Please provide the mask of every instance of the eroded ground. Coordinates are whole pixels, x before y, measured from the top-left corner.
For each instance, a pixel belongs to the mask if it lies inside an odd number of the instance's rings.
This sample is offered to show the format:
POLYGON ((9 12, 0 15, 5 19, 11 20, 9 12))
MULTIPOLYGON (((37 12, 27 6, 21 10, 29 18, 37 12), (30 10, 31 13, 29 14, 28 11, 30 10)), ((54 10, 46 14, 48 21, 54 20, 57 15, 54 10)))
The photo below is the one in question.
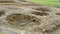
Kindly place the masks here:
POLYGON ((28 2, 19 2, 19 3, 8 3, 8 4, 7 3, 2 3, 2 4, 0 4, 0 27, 1 28, 0 30, 3 34, 9 34, 7 32, 10 32, 10 34, 20 34, 21 33, 21 34, 23 33, 23 34, 56 34, 57 33, 59 34, 60 31, 59 30, 60 30, 60 8, 56 8, 56 7, 42 6, 42 5, 33 4, 29 2, 29 3, 28 2), (19 3, 21 3, 19 4, 19 3), (28 33, 28 32, 30 32, 28 33), (59 31, 59 32, 58 31, 59 31))

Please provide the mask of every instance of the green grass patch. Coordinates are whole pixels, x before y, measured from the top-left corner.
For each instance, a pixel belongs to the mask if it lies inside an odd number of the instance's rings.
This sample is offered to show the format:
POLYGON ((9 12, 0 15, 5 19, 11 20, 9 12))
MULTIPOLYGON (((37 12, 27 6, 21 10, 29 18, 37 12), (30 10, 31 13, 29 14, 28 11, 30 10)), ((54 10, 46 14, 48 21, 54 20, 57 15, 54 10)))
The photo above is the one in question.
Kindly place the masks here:
POLYGON ((2 32, 0 32, 0 34, 2 34, 2 32))
POLYGON ((53 6, 60 6, 60 2, 59 2, 56 0, 26 0, 32 2, 33 2, 44 5, 53 6))

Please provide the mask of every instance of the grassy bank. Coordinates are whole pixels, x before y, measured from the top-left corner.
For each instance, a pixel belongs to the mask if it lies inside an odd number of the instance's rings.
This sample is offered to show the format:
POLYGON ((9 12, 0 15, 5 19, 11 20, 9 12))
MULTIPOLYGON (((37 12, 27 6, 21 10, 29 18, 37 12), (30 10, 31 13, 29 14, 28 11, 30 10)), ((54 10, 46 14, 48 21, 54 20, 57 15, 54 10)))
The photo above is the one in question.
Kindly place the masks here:
POLYGON ((0 34, 2 34, 1 31, 0 34))
POLYGON ((33 2, 44 5, 53 6, 59 6, 60 8, 60 1, 56 0, 26 0, 32 2, 33 2))

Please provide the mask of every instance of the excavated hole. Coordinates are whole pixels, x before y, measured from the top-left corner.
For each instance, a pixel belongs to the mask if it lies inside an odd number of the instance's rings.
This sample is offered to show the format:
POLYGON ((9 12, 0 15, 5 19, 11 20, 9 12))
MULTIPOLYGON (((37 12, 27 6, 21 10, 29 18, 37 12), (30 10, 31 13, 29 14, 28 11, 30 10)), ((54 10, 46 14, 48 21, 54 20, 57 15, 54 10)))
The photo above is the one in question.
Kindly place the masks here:
POLYGON ((45 16, 50 15, 46 12, 30 12, 35 15, 45 16))
POLYGON ((60 13, 56 13, 56 15, 60 15, 60 13))
POLYGON ((16 24, 16 25, 21 24, 25 22, 29 22, 27 21, 31 18, 30 17, 25 15, 19 14, 11 14, 13 15, 9 15, 6 17, 6 21, 7 19, 8 23, 13 24, 15 25, 16 24), (14 23, 12 23, 13 21, 14 23), (16 22, 16 23, 15 23, 15 22, 16 22))
POLYGON ((37 8, 36 10, 43 11, 51 11, 47 8, 39 7, 41 8, 37 8))
POLYGON ((27 15, 19 14, 10 14, 12 15, 8 15, 6 18, 6 21, 9 21, 7 23, 11 24, 12 25, 18 25, 22 27, 23 27, 29 24, 30 23, 35 22, 33 23, 38 22, 35 17, 32 17, 27 15))
POLYGON ((16 3, 13 1, 0 1, 0 3, 16 3))
POLYGON ((0 11, 0 16, 1 16, 6 13, 4 11, 0 11))
POLYGON ((20 0, 18 1, 27 2, 26 0, 25 0, 20 0))

